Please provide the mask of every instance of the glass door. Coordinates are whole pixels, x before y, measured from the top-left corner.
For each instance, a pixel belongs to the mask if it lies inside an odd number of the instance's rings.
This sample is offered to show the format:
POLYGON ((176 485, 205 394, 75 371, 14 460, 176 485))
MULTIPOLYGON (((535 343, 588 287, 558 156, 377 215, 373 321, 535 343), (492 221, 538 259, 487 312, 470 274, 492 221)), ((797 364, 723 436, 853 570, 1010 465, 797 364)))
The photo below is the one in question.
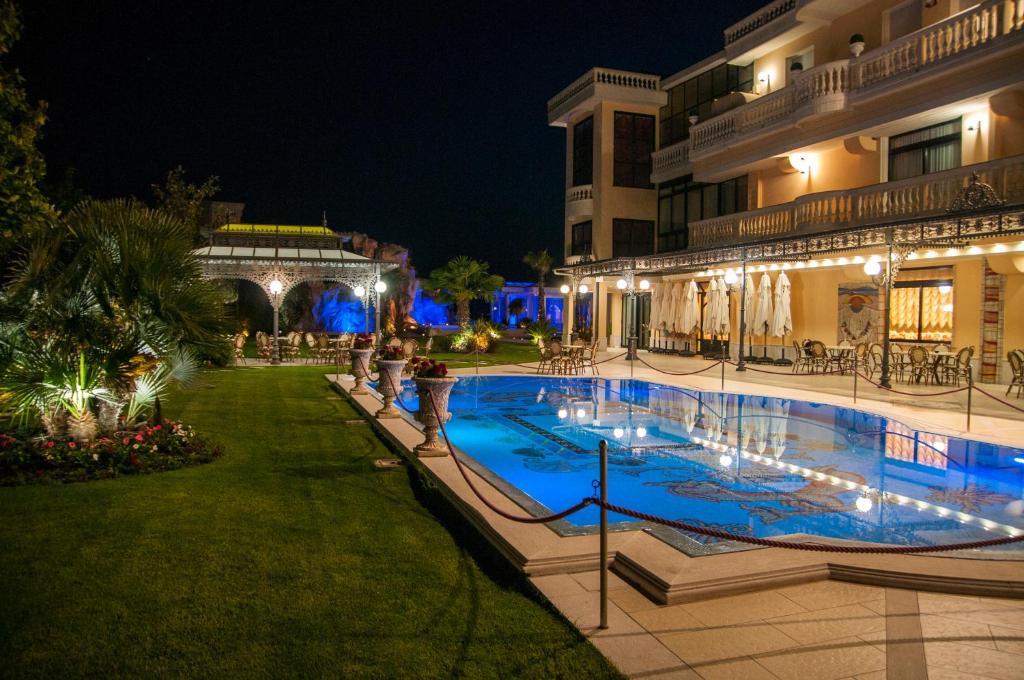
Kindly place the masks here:
POLYGON ((633 295, 622 295, 622 338, 623 346, 627 346, 629 337, 637 337, 637 348, 647 349, 650 341, 650 315, 651 293, 641 293, 633 295))

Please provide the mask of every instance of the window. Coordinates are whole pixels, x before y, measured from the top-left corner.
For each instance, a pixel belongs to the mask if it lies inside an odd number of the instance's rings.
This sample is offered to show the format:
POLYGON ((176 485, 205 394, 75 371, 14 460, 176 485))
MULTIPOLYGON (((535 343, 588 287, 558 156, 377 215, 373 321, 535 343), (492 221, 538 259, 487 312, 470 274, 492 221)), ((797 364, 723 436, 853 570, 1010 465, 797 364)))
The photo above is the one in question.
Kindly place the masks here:
POLYGON ((668 102, 660 111, 660 147, 663 148, 689 137, 689 115, 697 115, 701 121, 711 116, 711 109, 714 99, 736 91, 751 92, 753 84, 753 65, 741 66, 724 64, 696 76, 668 90, 668 102))
POLYGON ((890 138, 889 147, 889 180, 894 181, 960 167, 961 157, 961 119, 957 119, 890 138))
POLYGON ((654 188, 650 181, 651 167, 651 154, 654 149, 654 136, 655 116, 615 112, 614 117, 614 161, 613 182, 616 187, 654 188))
POLYGON ((575 256, 592 254, 592 222, 590 220, 572 225, 571 230, 572 239, 571 246, 571 255, 575 256))
POLYGON ((613 222, 613 257, 633 257, 653 254, 653 240, 654 222, 650 221, 623 219, 615 218, 613 222))
POLYGON ((790 80, 786 82, 792 82, 792 73, 791 68, 794 63, 800 63, 802 71, 810 70, 814 65, 814 48, 811 46, 797 53, 787 57, 785 63, 785 77, 790 80))
POLYGON ((948 343, 952 341, 953 319, 953 269, 947 268, 938 268, 902 270, 893 285, 893 294, 890 315, 890 339, 918 342, 939 342, 948 343))
POLYGON ((589 117, 575 125, 573 129, 573 149, 572 186, 592 184, 593 170, 593 118, 589 117))
POLYGON ((922 28, 922 0, 909 0, 883 12, 883 42, 889 42, 922 28))
POLYGON ((693 182, 691 175, 672 182, 659 185, 658 242, 658 253, 685 249, 688 244, 688 224, 696 221, 747 210, 747 176, 743 175, 717 184, 704 184, 693 182))

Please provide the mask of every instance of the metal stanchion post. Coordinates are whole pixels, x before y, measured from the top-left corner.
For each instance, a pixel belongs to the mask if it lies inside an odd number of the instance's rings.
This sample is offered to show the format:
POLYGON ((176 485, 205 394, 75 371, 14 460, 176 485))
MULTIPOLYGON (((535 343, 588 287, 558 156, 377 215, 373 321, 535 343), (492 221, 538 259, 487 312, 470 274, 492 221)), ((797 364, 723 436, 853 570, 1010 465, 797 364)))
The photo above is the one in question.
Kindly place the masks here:
POLYGON ((968 365, 967 374, 967 381, 968 385, 967 396, 967 403, 966 426, 967 431, 970 431, 971 425, 972 396, 973 390, 973 369, 968 365))
POLYGON ((627 348, 628 350, 628 356, 630 363, 630 377, 633 378, 634 374, 634 361, 636 357, 636 338, 631 336, 628 340, 627 348))
POLYGON ((853 401, 855 405, 857 401, 858 373, 858 357, 855 351, 854 353, 853 366, 853 401))
POLYGON ((725 361, 724 359, 720 361, 721 367, 721 390, 724 391, 725 375, 725 361))
POLYGON ((607 440, 600 440, 599 447, 600 497, 602 504, 600 510, 600 617, 599 629, 608 629, 607 605, 608 591, 608 532, 606 503, 608 498, 607 489, 607 440))
POLYGON ((475 374, 479 376, 479 348, 474 343, 475 366, 475 374))
POLYGON ((340 385, 340 353, 341 355, 340 341, 335 344, 335 349, 334 351, 336 359, 336 380, 340 385))

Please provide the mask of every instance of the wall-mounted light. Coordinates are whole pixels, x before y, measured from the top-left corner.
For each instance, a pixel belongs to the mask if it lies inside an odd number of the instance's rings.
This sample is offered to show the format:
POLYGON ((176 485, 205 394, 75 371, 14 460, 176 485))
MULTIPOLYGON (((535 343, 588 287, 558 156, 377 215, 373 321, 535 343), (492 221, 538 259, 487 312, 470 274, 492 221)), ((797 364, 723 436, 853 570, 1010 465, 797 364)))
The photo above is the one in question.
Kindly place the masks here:
POLYGON ((616 281, 616 288, 619 290, 623 290, 627 287, 627 283, 625 279, 621 278, 616 281))
POLYGON ((865 273, 869 276, 876 276, 880 274, 881 270, 881 266, 879 262, 875 260, 872 260, 865 263, 863 268, 865 273))
POLYGON ((969 131, 980 132, 981 126, 981 120, 978 118, 972 118, 967 121, 967 130, 969 131))
POLYGON ((790 158, 790 163, 793 167, 795 169, 802 174, 807 174, 809 171, 811 166, 810 159, 805 155, 792 155, 790 158))
POLYGON ((650 288, 650 284, 649 280, 645 279, 643 279, 639 282, 639 286, 641 290, 647 290, 650 288))
POLYGON ((771 75, 772 75, 770 71, 765 70, 758 73, 758 82, 762 84, 766 87, 766 92, 771 92, 771 75))

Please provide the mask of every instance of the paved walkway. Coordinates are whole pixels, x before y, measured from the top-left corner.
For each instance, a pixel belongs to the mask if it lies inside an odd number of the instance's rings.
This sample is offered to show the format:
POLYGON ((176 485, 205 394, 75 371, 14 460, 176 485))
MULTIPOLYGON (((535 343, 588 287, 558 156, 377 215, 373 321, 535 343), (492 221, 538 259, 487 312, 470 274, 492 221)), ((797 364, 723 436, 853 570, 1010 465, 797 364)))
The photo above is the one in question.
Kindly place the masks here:
POLYGON ((1009 680, 1024 678, 1024 601, 948 595, 910 590, 880 588, 828 580, 670 606, 658 606, 615 576, 610 574, 609 630, 598 630, 598 572, 532 577, 532 581, 621 671, 634 678, 684 678, 762 680, 838 680, 842 679, 959 680, 978 678, 1009 680))

